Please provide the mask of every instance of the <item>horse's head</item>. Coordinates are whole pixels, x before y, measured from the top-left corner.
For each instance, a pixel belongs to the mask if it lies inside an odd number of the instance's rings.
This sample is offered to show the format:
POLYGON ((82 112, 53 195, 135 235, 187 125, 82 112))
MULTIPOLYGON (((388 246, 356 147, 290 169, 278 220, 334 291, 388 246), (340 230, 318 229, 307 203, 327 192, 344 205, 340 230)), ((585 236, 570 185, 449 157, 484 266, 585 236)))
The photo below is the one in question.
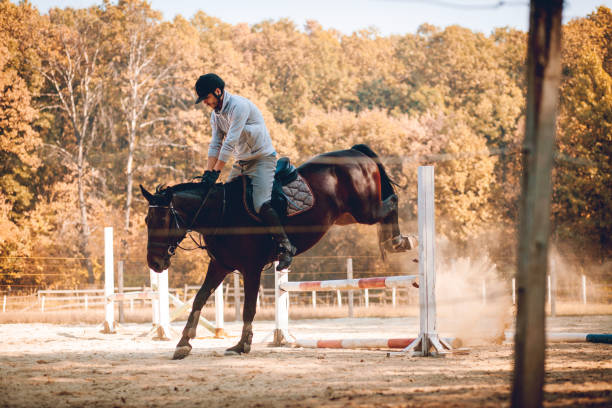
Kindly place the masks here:
POLYGON ((159 273, 167 269, 170 265, 170 258, 175 252, 176 248, 185 236, 187 231, 180 221, 180 217, 175 210, 173 203, 173 193, 171 189, 158 187, 155 194, 151 194, 141 185, 140 187, 143 195, 149 204, 148 214, 145 219, 148 229, 147 260, 148 266, 154 271, 159 273))

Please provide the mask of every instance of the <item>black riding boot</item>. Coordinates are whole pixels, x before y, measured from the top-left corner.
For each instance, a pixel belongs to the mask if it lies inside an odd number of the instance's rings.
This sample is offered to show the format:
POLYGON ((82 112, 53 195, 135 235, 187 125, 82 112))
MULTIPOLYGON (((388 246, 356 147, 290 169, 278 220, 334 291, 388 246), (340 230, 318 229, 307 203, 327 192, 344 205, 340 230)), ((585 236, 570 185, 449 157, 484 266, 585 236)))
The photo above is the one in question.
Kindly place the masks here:
POLYGON ((292 259, 298 249, 292 245, 287 236, 281 223, 280 218, 274 208, 270 204, 268 201, 262 205, 259 215, 264 223, 268 228, 268 232, 271 234, 279 249, 279 263, 277 267, 278 271, 288 268, 292 261, 292 259))

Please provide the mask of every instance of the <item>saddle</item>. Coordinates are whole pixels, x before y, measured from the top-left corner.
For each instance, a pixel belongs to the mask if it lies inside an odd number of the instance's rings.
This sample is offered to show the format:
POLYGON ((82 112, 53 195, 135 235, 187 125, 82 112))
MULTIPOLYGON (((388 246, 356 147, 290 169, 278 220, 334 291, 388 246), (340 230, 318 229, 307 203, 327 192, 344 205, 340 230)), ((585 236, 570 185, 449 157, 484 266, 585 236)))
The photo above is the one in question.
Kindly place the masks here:
MULTIPOLYGON (((310 209, 314 204, 314 197, 310 188, 307 182, 299 173, 294 165, 290 163, 289 158, 283 157, 278 160, 277 163, 273 185, 271 202, 272 206, 277 212, 281 218, 289 217, 297 215, 310 209)), ((252 194, 253 188, 249 177, 243 175, 243 200, 248 213, 257 220, 260 221, 254 209, 253 198, 252 194)))

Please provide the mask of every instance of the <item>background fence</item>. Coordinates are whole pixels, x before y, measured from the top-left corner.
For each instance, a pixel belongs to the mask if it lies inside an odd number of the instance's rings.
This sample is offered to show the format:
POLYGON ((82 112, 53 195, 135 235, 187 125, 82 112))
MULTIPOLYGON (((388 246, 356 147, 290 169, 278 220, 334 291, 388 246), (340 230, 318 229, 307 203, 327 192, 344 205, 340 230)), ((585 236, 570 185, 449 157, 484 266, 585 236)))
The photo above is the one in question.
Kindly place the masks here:
MULTIPOLYGON (((86 311, 104 308, 104 288, 75 289, 38 290, 28 295, 12 295, 6 291, 0 295, 1 311, 5 313, 15 311, 23 312, 32 311, 47 312, 65 310, 79 310, 86 311)), ((612 284, 608 282, 597 282, 584 275, 573 275, 569 277, 557 277, 553 275, 548 278, 547 302, 551 313, 555 315, 556 303, 595 304, 610 304, 612 299, 612 284)), ((290 280, 304 281, 326 279, 347 279, 347 257, 301 257, 295 264, 289 276, 290 280), (316 262, 323 258, 328 269, 319 268, 314 271, 300 272, 299 262, 316 262)), ((354 306, 366 308, 381 306, 396 308, 408 305, 418 305, 418 290, 414 288, 397 288, 393 289, 373 289, 362 291, 352 291, 354 306)), ((349 291, 336 291, 334 292, 301 292, 289 294, 292 305, 315 308, 346 307, 349 301, 349 291)), ((141 263, 130 262, 126 263, 118 262, 116 293, 122 280, 124 284, 123 291, 143 290, 150 287, 148 269, 141 263)), ((224 300, 226 308, 234 309, 237 316, 241 315, 241 306, 244 301, 241 276, 237 273, 229 274, 224 283, 224 300)), ((504 281, 504 292, 500 293, 499 284, 482 279, 480 296, 483 306, 501 296, 511 296, 514 305, 516 301, 514 279, 504 281)), ((263 272, 258 303, 259 308, 274 307, 273 269, 269 268, 263 272)), ((172 294, 185 301, 194 296, 200 285, 184 285, 168 289, 172 294)), ((143 308, 150 308, 151 299, 132 299, 123 302, 122 306, 127 310, 132 311, 143 308)), ((355 279, 376 276, 374 272, 356 268, 351 276, 355 279)), ((208 302, 210 306, 215 304, 212 296, 208 302)), ((406 271, 397 271, 396 275, 403 275, 406 271)))

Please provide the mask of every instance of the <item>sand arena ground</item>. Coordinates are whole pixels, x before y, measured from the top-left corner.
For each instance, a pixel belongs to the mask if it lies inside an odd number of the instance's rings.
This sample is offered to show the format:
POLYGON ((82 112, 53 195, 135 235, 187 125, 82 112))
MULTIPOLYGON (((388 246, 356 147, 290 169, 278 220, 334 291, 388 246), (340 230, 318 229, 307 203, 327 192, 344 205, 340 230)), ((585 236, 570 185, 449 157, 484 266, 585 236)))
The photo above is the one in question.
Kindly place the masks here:
MULTIPOLYGON (((470 344, 470 352, 441 358, 399 357, 388 358, 384 350, 338 350, 283 348, 271 348, 261 343, 273 328, 273 322, 255 322, 254 348, 249 356, 223 357, 223 350, 236 342, 238 338, 212 339, 201 328, 198 334, 203 336, 192 341, 194 348, 187 360, 175 361, 170 360, 177 338, 167 343, 137 336, 151 328, 145 324, 127 324, 115 335, 100 334, 94 325, 0 324, 0 407, 235 407, 431 407, 495 407, 508 405, 512 368, 512 344, 470 344)), ((548 347, 545 407, 612 406, 612 346, 604 344, 582 344, 558 343, 548 347)), ((358 337, 408 337, 418 332, 418 320, 413 317, 401 318, 384 318, 300 320, 290 322, 291 332, 300 337, 321 338, 358 337)), ((570 332, 611 332, 612 316, 553 317, 548 320, 550 330, 570 332)), ((229 334, 239 335, 240 323, 225 323, 229 334)), ((172 325, 178 333, 183 328, 181 323, 172 325)))

